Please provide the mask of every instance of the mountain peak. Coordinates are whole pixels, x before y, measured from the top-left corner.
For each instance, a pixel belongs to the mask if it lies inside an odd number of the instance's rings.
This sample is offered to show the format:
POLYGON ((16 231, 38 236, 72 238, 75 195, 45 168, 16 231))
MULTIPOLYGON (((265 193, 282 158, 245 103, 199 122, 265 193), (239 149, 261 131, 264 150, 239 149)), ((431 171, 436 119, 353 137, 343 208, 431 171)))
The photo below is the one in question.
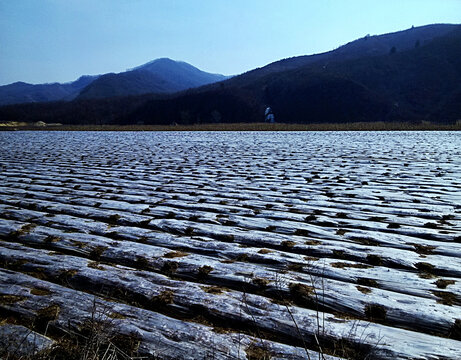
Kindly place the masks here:
POLYGON ((173 60, 169 58, 159 58, 118 74, 104 75, 90 84, 80 93, 79 98, 99 98, 128 95, 139 95, 149 93, 172 93, 224 80, 228 78, 222 75, 207 73, 185 62, 173 60))
POLYGON ((167 57, 161 57, 163 58, 158 58, 153 60, 150 62, 148 63, 185 63, 181 61, 177 61, 167 57))
POLYGON ((167 57, 161 57, 163 58, 158 58, 150 61, 144 64, 137 66, 136 67, 127 69, 127 71, 130 71, 144 69, 147 67, 156 66, 174 66, 180 64, 188 64, 186 63, 181 61, 177 61, 167 57))

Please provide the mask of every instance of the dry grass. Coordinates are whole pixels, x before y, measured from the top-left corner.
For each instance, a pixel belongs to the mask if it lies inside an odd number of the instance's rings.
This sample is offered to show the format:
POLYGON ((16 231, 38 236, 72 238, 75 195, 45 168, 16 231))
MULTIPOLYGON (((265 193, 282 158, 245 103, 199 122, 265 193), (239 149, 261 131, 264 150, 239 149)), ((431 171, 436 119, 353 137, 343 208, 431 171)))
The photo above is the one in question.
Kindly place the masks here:
POLYGON ((371 268, 371 266, 363 264, 357 263, 336 262, 335 262, 330 264, 332 265, 331 266, 335 268, 363 268, 361 269, 367 268, 371 268))
POLYGON ((249 345, 245 351, 246 351, 247 359, 252 360, 269 360, 273 357, 272 356, 269 350, 264 348, 263 346, 258 346, 254 343, 249 345))
POLYGON ((44 288, 32 288, 30 291, 31 294, 38 296, 47 296, 52 294, 53 293, 49 290, 44 288))
POLYGON ((368 294, 372 292, 372 290, 366 287, 363 287, 358 285, 357 287, 356 285, 357 290, 365 294, 368 294))
POLYGON ((320 124, 290 124, 276 123, 272 124, 264 123, 244 123, 180 125, 73 125, 58 125, 36 126, 33 124, 23 122, 5 123, 0 123, 0 131, 17 130, 34 130, 77 131, 416 131, 421 130, 434 131, 438 130, 457 131, 461 130, 461 120, 454 124, 437 124, 424 121, 420 123, 400 122, 396 123, 382 122, 364 122, 320 124))
POLYGON ((211 266, 205 265, 203 266, 201 266, 198 270, 198 277, 201 278, 206 278, 213 269, 211 266))
POLYGON ((444 291, 432 291, 433 294, 438 297, 438 298, 437 302, 441 304, 450 306, 455 305, 460 303, 460 302, 455 294, 450 292, 444 291))
POLYGON ((1 305, 12 304, 26 299, 26 298, 22 296, 16 295, 0 294, 0 303, 1 305))
POLYGON ((439 288, 444 289, 449 285, 455 284, 455 282, 454 280, 438 279, 434 284, 439 288))
POLYGON ((171 251, 173 252, 169 252, 163 256, 166 258, 171 258, 184 257, 189 255, 188 253, 180 251, 171 251))

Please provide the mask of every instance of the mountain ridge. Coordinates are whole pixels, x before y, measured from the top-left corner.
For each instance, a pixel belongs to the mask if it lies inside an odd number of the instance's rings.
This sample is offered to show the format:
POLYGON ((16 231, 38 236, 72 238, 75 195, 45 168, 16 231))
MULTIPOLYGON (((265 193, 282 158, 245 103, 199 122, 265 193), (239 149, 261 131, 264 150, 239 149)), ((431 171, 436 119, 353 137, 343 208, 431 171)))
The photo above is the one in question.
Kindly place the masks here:
POLYGON ((63 83, 56 82, 39 84, 31 84, 20 81, 0 86, 0 106, 4 105, 37 102, 64 101, 71 101, 75 99, 104 98, 116 96, 129 96, 150 93, 170 93, 227 79, 229 77, 219 74, 213 74, 202 71, 186 62, 176 61, 166 58, 160 58, 120 73, 108 73, 100 75, 82 75, 77 80, 63 83), (160 69, 153 66, 159 62, 163 64, 160 69))
POLYGON ((364 56, 376 56, 383 55, 391 51, 392 47, 396 46, 396 51, 407 50, 416 44, 417 40, 420 40, 420 45, 424 45, 428 42, 437 37, 442 36, 456 29, 457 24, 432 24, 384 34, 367 36, 353 40, 332 50, 316 54, 296 56, 278 60, 261 67, 247 71, 233 78, 251 77, 255 73, 265 74, 293 69, 312 64, 318 61, 330 61, 339 56, 343 56, 342 60, 346 60, 364 56), (380 47, 376 49, 370 47, 371 42, 380 47), (368 45, 369 49, 365 49, 365 55, 363 49, 363 45, 368 45), (362 52, 359 51, 362 47, 362 52))
POLYGON ((121 73, 115 74, 107 74, 103 75, 85 87, 76 99, 101 98, 129 95, 138 95, 150 93, 172 93, 224 80, 228 77, 223 75, 207 73, 185 62, 177 61, 167 58, 159 58, 121 73))
POLYGON ((337 123, 365 121, 417 121, 454 122, 460 119, 461 79, 461 25, 439 24, 404 30, 399 32, 358 39, 329 52, 281 60, 223 81, 177 92, 154 95, 108 98, 101 100, 76 100, 70 103, 60 103, 44 105, 8 107, 0 108, 0 118, 5 120, 26 119, 33 121, 55 122, 55 118, 66 124, 82 123, 113 124, 189 124, 201 123, 259 122, 264 120, 264 111, 267 106, 272 106, 277 122, 296 123, 337 123))
POLYGON ((80 91, 91 82, 97 78, 97 76, 83 75, 76 80, 71 82, 61 83, 57 82, 38 84, 32 84, 20 81, 6 85, 0 86, 0 105, 4 105, 20 103, 53 101, 66 100, 72 100, 77 97, 80 91))
MULTIPOLYGON (((192 119, 196 122, 216 122, 212 113, 218 112, 222 122, 237 122, 241 119, 251 122, 264 121, 263 113, 266 106, 272 106, 277 121, 303 123, 370 121, 420 121, 430 119, 434 121, 455 121, 461 118, 461 114, 456 111, 457 102, 456 83, 461 82, 461 71, 455 69, 448 74, 446 63, 459 65, 461 61, 461 25, 429 25, 421 29, 415 28, 396 33, 408 37, 435 29, 427 41, 421 40, 401 51, 392 51, 393 46, 383 47, 379 55, 352 56, 345 58, 331 58, 332 52, 314 55, 303 65, 281 70, 277 63, 235 77, 222 83, 209 85, 185 94, 179 94, 176 98, 163 100, 152 99, 134 112, 129 119, 124 117, 123 124, 132 121, 149 124, 166 123, 176 117, 175 122, 187 124, 192 119), (233 115, 235 106, 245 110, 240 118, 233 115), (437 114, 443 114, 443 118, 437 120, 437 114), (451 50, 456 55, 447 57, 451 50), (163 107, 171 110, 161 111, 163 107), (181 117, 185 112, 189 116, 181 117), (216 94, 220 94, 219 102, 216 94), (441 104, 447 104, 447 109, 441 104)), ((397 36, 393 33, 377 36, 386 38, 397 36)), ((348 44, 369 42, 363 38, 348 44)))

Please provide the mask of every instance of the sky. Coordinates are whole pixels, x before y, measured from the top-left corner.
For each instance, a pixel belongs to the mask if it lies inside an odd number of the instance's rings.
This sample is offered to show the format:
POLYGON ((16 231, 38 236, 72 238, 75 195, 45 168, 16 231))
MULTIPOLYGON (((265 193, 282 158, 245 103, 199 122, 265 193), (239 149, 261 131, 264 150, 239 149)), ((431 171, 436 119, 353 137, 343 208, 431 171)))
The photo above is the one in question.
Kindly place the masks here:
POLYGON ((65 82, 74 80, 81 76, 123 71, 163 56, 187 62, 205 71, 229 75, 238 74, 283 58, 327 51, 368 34, 375 35, 433 23, 461 23, 461 0, 173 0, 0 0, 0 85, 21 81, 30 83, 65 82))

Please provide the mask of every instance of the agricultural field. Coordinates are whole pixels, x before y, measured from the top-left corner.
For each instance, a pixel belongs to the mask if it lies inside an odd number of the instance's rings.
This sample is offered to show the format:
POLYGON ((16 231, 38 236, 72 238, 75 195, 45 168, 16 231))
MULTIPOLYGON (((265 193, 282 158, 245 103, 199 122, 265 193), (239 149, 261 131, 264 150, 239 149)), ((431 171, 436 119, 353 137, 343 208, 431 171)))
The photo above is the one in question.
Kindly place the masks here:
POLYGON ((154 358, 169 359, 461 359, 461 135, 454 132, 17 132, 0 132, 0 349, 5 354, 18 357, 37 353, 78 358, 81 349, 102 359, 154 358))

